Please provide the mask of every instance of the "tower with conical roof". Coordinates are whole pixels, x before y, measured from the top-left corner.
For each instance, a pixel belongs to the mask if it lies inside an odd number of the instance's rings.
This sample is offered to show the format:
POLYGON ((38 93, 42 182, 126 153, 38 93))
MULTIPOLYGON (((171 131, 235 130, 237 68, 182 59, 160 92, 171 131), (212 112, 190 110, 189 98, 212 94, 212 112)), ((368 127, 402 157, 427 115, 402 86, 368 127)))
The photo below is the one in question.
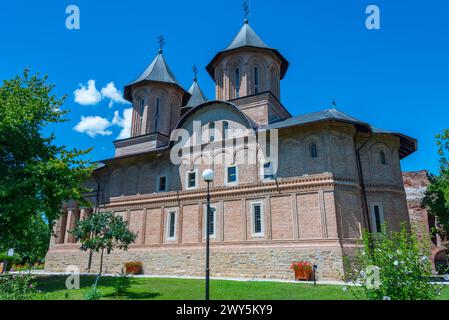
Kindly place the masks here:
POLYGON ((208 65, 207 70, 216 83, 216 98, 219 100, 230 100, 246 96, 257 94, 264 92, 270 92, 278 99, 280 99, 280 81, 284 76, 287 71, 289 65, 288 61, 284 58, 278 50, 271 48, 257 35, 250 25, 248 19, 245 19, 244 24, 236 36, 228 47, 218 53, 208 65))
POLYGON ((164 57, 161 45, 157 56, 139 77, 124 88, 124 97, 133 104, 133 109, 131 133, 131 138, 146 135, 153 135, 157 146, 163 143, 170 135, 180 118, 181 114, 181 109, 190 97, 189 93, 183 89, 168 66, 164 57))
POLYGON ((194 74, 193 83, 190 88, 188 92, 189 92, 191 96, 186 106, 185 107, 186 110, 193 108, 208 101, 208 100, 198 84, 197 74, 198 70, 196 66, 194 66, 193 69, 194 74))
POLYGON ((253 105, 252 109, 245 112, 252 118, 256 117, 255 121, 260 124, 264 124, 290 117, 289 113, 280 103, 280 83, 287 71, 289 63, 278 50, 270 47, 257 35, 250 25, 248 19, 245 19, 244 24, 229 46, 217 53, 206 68, 208 72, 215 82, 217 100, 232 101, 243 109, 248 109, 248 103, 253 105), (254 101, 259 105, 259 110, 255 109, 254 101), (253 97, 252 102, 249 101, 248 97, 253 97))

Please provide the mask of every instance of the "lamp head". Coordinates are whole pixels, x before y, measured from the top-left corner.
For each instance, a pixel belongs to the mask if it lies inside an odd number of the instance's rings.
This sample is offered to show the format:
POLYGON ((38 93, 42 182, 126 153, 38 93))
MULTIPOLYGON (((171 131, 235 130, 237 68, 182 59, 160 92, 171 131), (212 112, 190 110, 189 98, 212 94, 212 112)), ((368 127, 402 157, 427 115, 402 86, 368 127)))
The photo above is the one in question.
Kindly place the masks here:
POLYGON ((212 182, 214 180, 215 176, 215 174, 213 170, 209 169, 208 169, 204 171, 202 175, 204 181, 208 182, 212 182))

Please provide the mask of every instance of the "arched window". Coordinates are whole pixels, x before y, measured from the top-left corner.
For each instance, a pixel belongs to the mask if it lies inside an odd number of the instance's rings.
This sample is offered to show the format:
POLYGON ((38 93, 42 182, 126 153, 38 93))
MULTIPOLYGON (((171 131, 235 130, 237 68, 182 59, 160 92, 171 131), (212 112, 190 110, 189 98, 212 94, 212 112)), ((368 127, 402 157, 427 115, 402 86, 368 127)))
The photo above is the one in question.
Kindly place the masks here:
POLYGON ((158 96, 156 99, 155 113, 154 126, 155 133, 156 132, 158 132, 158 125, 159 115, 160 103, 160 99, 158 96))
POLYGON ((241 84, 240 75, 240 70, 238 66, 235 70, 234 74, 235 88, 235 98, 239 98, 240 96, 240 88, 241 84))
POLYGON ((386 165, 386 156, 384 151, 380 151, 379 155, 380 157, 380 161, 382 165, 386 165))
POLYGON ((314 143, 310 145, 310 157, 313 158, 317 158, 318 156, 318 154, 317 145, 314 143))
POLYGON ((224 121, 223 124, 223 140, 227 140, 228 138, 229 123, 226 121, 224 121))
POLYGON ((279 89, 279 80, 278 73, 275 67, 272 67, 271 70, 271 90, 274 96, 279 97, 280 94, 279 89))
POLYGON ((260 77, 260 71, 258 66, 255 66, 254 69, 254 94, 258 94, 259 92, 260 80, 259 75, 260 77))
POLYGON ((143 121, 143 117, 145 106, 145 98, 141 97, 140 100, 140 105, 137 114, 137 123, 135 127, 135 128, 137 135, 141 135, 140 134, 142 131, 143 121))
POLYGON ((212 142, 215 140, 215 124, 214 122, 210 122, 209 125, 209 141, 212 142))

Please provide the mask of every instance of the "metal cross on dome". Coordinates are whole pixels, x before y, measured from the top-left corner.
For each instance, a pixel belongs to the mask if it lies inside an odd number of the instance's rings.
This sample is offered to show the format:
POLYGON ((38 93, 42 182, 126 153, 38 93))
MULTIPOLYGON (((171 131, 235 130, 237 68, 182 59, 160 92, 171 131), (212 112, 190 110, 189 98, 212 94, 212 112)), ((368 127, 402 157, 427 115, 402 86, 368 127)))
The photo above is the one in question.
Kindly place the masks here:
POLYGON ((198 79, 197 78, 198 70, 197 65, 194 65, 192 68, 192 70, 194 74, 194 80, 198 79))
POLYGON ((160 51, 162 51, 163 47, 165 44, 165 40, 163 36, 164 35, 161 35, 157 37, 158 42, 160 47, 160 51))
POLYGON ((245 18, 247 20, 249 16, 250 10, 249 6, 248 1, 244 1, 246 2, 243 2, 242 6, 245 18))

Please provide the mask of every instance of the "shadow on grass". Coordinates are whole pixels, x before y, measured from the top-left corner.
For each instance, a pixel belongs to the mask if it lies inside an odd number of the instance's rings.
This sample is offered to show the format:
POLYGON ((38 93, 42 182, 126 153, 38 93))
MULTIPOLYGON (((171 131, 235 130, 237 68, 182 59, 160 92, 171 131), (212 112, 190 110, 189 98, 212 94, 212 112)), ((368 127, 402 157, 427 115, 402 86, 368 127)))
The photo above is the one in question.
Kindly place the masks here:
POLYGON ((133 292, 127 292, 127 293, 120 295, 118 295, 114 293, 107 294, 103 296, 104 298, 121 299, 125 298, 131 300, 146 300, 153 299, 161 295, 158 293, 153 293, 133 292))
MULTIPOLYGON (((53 292, 57 291, 66 290, 66 280, 69 276, 40 276, 36 279, 38 284, 38 289, 47 292, 53 292)), ((80 276, 80 289, 84 289, 91 288, 95 282, 97 275, 93 275, 91 276, 80 276)), ((111 277, 101 277, 97 285, 107 287, 112 287, 115 279, 111 277)))

